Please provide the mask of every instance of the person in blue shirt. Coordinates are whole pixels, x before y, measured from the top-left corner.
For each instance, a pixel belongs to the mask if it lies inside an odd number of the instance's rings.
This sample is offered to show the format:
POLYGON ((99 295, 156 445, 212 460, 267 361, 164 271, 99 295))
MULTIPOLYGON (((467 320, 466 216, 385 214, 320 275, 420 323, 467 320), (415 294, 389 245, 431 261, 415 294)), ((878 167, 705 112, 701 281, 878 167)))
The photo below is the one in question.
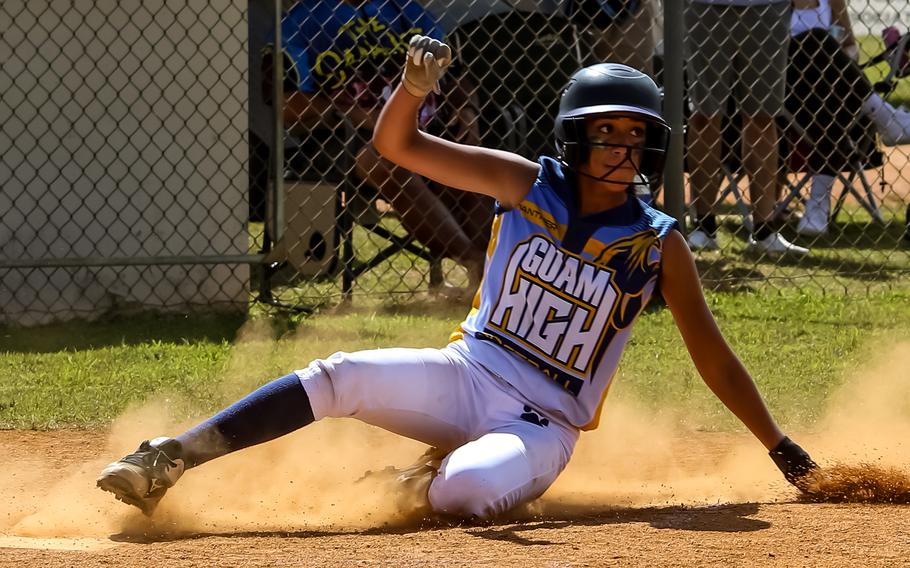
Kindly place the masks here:
POLYGON ((599 64, 576 71, 562 91, 554 128, 559 157, 531 161, 513 153, 447 141, 417 129, 418 110, 453 59, 448 45, 419 34, 411 40, 404 76, 384 106, 374 133, 374 145, 390 161, 443 184, 495 198, 497 206, 483 277, 471 311, 442 349, 388 348, 331 355, 268 384, 176 438, 162 437, 143 442, 137 451, 106 467, 97 485, 149 513, 186 470, 245 447, 270 440, 326 417, 351 417, 425 443, 436 449, 401 477, 419 511, 488 520, 542 495, 565 469, 581 432, 595 429, 632 327, 658 289, 669 307, 697 369, 709 387, 758 439, 788 481, 803 489, 817 465, 805 451, 782 432, 769 413, 751 377, 723 337, 704 299, 693 258, 675 220, 634 197, 634 186, 662 175, 670 130, 661 114, 661 95, 655 83, 645 74, 621 64, 599 64))
MULTIPOLYGON (((442 40, 444 33, 434 16, 413 0, 302 0, 291 7, 282 20, 282 34, 285 76, 284 120, 289 133, 298 137, 330 138, 326 129, 338 129, 338 117, 345 116, 356 129, 356 141, 344 141, 357 147, 348 149, 355 155, 354 173, 362 182, 357 190, 370 201, 377 193, 399 213, 405 229, 430 249, 434 256, 452 258, 468 268, 472 287, 479 281, 491 218, 489 201, 482 197, 468 197, 443 187, 430 187, 424 179, 381 159, 369 143, 381 107, 391 94, 400 72, 399 62, 406 52, 410 36, 419 33, 442 40)), ((420 108, 419 128, 464 143, 478 143, 479 133, 476 118, 477 103, 472 99, 471 86, 456 76, 447 87, 449 95, 430 94, 420 108)))

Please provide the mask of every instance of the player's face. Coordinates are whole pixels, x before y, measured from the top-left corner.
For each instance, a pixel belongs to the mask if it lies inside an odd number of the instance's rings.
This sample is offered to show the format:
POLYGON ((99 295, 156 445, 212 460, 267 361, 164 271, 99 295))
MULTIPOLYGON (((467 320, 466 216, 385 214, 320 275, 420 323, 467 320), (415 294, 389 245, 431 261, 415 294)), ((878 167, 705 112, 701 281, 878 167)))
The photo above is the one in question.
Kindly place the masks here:
POLYGON ((615 116, 595 117, 586 121, 586 133, 590 146, 589 161, 582 168, 588 174, 596 178, 605 178, 609 180, 606 184, 612 189, 624 191, 629 184, 633 182, 640 166, 642 153, 641 149, 645 144, 647 124, 643 120, 633 117, 615 116))

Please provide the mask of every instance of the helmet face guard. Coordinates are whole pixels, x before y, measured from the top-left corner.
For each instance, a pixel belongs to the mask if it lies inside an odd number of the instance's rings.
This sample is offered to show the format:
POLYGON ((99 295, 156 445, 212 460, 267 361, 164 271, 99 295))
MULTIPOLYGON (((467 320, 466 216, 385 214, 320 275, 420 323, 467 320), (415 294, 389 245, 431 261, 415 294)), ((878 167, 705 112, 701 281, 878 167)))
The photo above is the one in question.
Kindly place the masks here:
POLYGON ((624 166, 630 166, 637 174, 631 185, 650 185, 659 182, 663 172, 669 140, 670 130, 662 120, 656 120, 649 116, 632 113, 610 112, 563 118, 562 130, 565 135, 563 139, 557 138, 557 147, 562 163, 573 171, 601 182, 628 183, 625 179, 611 179, 612 173, 624 166), (644 121, 646 126, 645 139, 642 145, 634 145, 594 142, 588 139, 586 125, 590 119, 618 116, 636 118, 644 121), (618 164, 606 172, 603 176, 595 177, 580 171, 580 166, 589 160, 592 149, 614 149, 623 147, 626 151, 625 158, 618 164), (638 164, 633 157, 635 152, 639 153, 638 164))
POLYGON ((563 91, 555 124, 556 147, 561 161, 570 170, 603 182, 629 183, 625 180, 613 180, 610 176, 620 167, 627 163, 639 174, 632 185, 659 184, 663 171, 671 130, 662 116, 662 94, 652 79, 639 71, 621 64, 607 63, 584 68, 574 74, 563 91), (636 118, 646 124, 645 142, 639 146, 631 146, 593 142, 587 137, 586 121, 593 118, 601 118, 611 116, 636 118), (579 171, 579 167, 590 159, 591 148, 613 148, 626 147, 626 159, 601 177, 594 177, 579 171), (636 165, 633 152, 640 152, 640 157, 636 165))

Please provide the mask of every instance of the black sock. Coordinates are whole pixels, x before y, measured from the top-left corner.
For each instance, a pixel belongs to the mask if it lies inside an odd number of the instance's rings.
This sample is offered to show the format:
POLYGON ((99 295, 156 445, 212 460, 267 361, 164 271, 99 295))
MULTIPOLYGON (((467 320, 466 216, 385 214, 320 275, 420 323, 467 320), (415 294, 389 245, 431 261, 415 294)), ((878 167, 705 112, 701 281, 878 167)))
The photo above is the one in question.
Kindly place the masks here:
POLYGON ((710 213, 703 216, 696 216, 694 229, 704 231, 708 236, 712 238, 716 237, 717 227, 716 216, 710 213))
POLYGON ((753 234, 754 240, 759 241, 766 239, 769 236, 774 233, 774 231, 770 223, 763 222, 761 223, 756 223, 754 227, 753 234))
POLYGON ((306 392, 297 374, 291 374, 268 383, 207 420, 177 437, 182 446, 182 457, 188 469, 234 451, 275 439, 309 424, 314 421, 313 412, 306 392))

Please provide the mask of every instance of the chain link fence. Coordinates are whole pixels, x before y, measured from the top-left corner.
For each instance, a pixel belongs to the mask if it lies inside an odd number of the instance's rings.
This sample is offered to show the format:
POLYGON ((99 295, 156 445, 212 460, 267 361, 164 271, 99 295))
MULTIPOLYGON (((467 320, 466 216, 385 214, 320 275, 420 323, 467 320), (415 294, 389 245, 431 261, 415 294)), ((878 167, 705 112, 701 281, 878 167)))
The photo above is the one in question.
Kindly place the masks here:
POLYGON ((910 191, 910 117, 900 105, 910 103, 906 25, 895 2, 853 2, 847 12, 838 0, 796 0, 785 3, 660 0, 280 0, 27 2, 6 0, 0 6, 0 276, 0 323, 32 324, 72 317, 93 317, 131 307, 183 310, 197 306, 244 310, 249 302, 304 309, 356 295, 379 297, 428 293, 470 298, 480 276, 494 212, 491 200, 440 186, 382 161, 368 142, 379 111, 398 79, 408 40, 414 32, 446 39, 458 60, 420 112, 421 129, 452 140, 504 149, 526 156, 554 155, 553 118, 565 80, 579 67, 602 61, 621 61, 653 74, 664 90, 665 112, 674 131, 664 184, 642 195, 682 220, 707 287, 715 289, 814 288, 851 291, 900 286, 910 269, 906 220, 910 191))
POLYGON ((182 2, 148 1, 67 1, 31 2, 4 0, 0 5, 0 259, 0 323, 37 324, 59 318, 94 317, 107 312, 141 308, 182 309, 196 305, 234 310, 245 309, 249 295, 247 215, 247 83, 245 10, 227 0, 182 2))
POLYGON ((910 138, 910 114, 900 106, 910 102, 910 90, 901 78, 907 74, 907 34, 895 2, 853 2, 849 11, 844 0, 795 0, 783 2, 690 2, 684 8, 688 122, 685 167, 689 187, 690 247, 697 251, 708 287, 764 286, 854 290, 897 285, 908 273, 906 214, 910 176, 907 166, 910 138))

